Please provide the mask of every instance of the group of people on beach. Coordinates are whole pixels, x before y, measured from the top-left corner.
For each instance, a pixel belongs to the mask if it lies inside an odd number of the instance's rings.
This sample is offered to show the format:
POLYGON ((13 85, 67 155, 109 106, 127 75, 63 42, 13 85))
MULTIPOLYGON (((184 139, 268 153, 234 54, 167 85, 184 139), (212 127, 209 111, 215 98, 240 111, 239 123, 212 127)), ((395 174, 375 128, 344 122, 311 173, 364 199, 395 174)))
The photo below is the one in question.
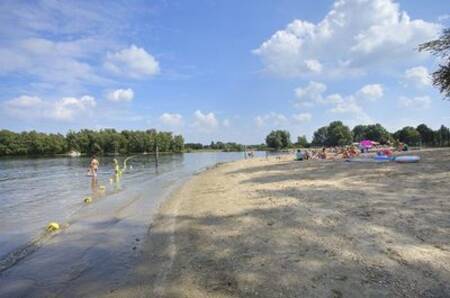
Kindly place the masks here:
POLYGON ((296 160, 310 160, 343 159, 352 158, 359 155, 359 151, 357 150, 355 146, 347 146, 343 147, 332 147, 328 148, 324 147, 319 150, 303 150, 298 149, 296 155, 296 160))
MULTIPOLYGON (((356 157, 363 153, 369 153, 368 149, 363 150, 354 145, 348 146, 324 147, 320 149, 316 149, 304 150, 298 149, 296 153, 296 160, 331 160, 348 159, 356 157)), ((378 155, 382 155, 392 157, 394 149, 390 146, 376 145, 378 146, 373 147, 373 151, 378 155)), ((395 150, 402 151, 408 151, 408 144, 400 144, 395 150)))

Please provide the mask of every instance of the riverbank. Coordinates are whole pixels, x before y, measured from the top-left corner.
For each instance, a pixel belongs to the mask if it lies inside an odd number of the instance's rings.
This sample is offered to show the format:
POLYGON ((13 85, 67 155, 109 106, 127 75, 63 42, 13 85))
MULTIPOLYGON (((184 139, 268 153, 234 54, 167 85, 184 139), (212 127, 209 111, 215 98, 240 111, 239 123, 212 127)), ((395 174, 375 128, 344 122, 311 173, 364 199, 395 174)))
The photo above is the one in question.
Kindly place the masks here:
POLYGON ((330 297, 377 297, 381 296, 430 297, 442 297, 450 295, 450 228, 448 219, 450 214, 450 188, 448 184, 450 176, 450 150, 429 150, 415 153, 421 155, 422 161, 417 164, 357 164, 340 161, 314 161, 294 162, 291 157, 246 160, 217 166, 195 177, 178 190, 162 207, 149 232, 149 238, 140 251, 141 260, 126 284, 111 290, 110 296, 193 297, 297 297, 301 296, 330 297))
POLYGON ((138 156, 130 161, 120 181, 116 183, 110 183, 109 179, 113 173, 112 158, 103 157, 101 161, 101 169, 97 178, 97 186, 105 186, 101 191, 92 186, 91 178, 85 176, 88 159, 83 158, 25 159, 0 160, 1 176, 0 184, 2 208, 0 208, 0 297, 85 297, 98 296, 121 284, 135 267, 146 238, 148 229, 159 206, 171 193, 198 172, 219 163, 227 162, 244 158, 241 153, 200 153, 192 154, 161 155, 157 167, 153 156, 138 156), (48 222, 58 222, 61 228, 59 232, 48 234, 46 230, 48 222), (88 195, 94 199, 87 205, 83 199, 88 195))

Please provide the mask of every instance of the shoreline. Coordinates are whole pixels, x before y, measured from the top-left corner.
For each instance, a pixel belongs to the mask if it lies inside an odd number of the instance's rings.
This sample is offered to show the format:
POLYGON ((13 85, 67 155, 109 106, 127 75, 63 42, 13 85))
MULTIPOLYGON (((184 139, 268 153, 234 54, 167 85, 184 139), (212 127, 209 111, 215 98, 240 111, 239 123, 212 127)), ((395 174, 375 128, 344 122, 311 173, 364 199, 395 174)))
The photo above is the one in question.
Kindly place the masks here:
POLYGON ((236 161, 214 166, 193 176, 166 199, 157 211, 133 272, 122 285, 110 290, 108 297, 136 296, 173 297, 249 297, 346 296, 444 296, 450 294, 450 287, 444 282, 450 278, 450 245, 446 223, 450 210, 448 181, 450 156, 450 150, 414 151, 423 159, 419 164, 351 165, 342 161, 312 161, 296 162, 290 157, 266 160, 262 158, 236 161))
MULTIPOLYGON (((63 224, 64 228, 59 233, 49 234, 45 233, 48 239, 43 245, 33 246, 32 251, 28 248, 29 244, 24 245, 30 253, 22 256, 22 249, 8 254, 5 263, 0 264, 1 269, 0 288, 0 297, 15 295, 29 295, 34 292, 35 296, 43 297, 55 292, 59 295, 74 295, 85 296, 92 292, 104 294, 112 287, 123 285, 131 269, 135 267, 143 244, 156 214, 166 200, 184 184, 192 178, 216 166, 206 160, 206 165, 197 164, 197 170, 181 171, 164 171, 150 181, 142 180, 142 188, 138 190, 130 188, 120 192, 108 195, 107 199, 101 197, 93 204, 86 205, 80 202, 83 211, 63 224)), ((222 163, 219 158, 218 164, 222 163)))

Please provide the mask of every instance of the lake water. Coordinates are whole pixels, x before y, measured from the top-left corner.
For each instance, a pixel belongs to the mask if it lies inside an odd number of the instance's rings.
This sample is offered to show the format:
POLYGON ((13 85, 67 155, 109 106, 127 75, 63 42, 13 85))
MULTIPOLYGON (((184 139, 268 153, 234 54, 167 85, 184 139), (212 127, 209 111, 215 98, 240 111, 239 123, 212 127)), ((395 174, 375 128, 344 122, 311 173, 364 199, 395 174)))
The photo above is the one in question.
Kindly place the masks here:
MULTIPOLYGON (((127 169, 118 183, 111 180, 113 172, 112 157, 100 157, 100 167, 97 184, 92 186, 91 179, 87 175, 88 158, 0 159, 0 295, 25 295, 31 291, 58 288, 76 275, 78 281, 84 276, 95 278, 108 272, 111 281, 120 280, 120 274, 135 256, 135 250, 147 233, 154 212, 165 197, 178 186, 195 173, 221 162, 226 162, 244 158, 243 153, 213 153, 161 154, 157 168, 154 155, 137 155, 129 160, 127 169), (45 232, 48 222, 58 222, 63 229, 55 235, 45 232), (93 197, 93 203, 87 204, 82 201, 87 196, 93 197)), ((264 156, 264 152, 258 152, 256 156, 264 156)), ((119 157, 119 162, 123 163, 123 157, 119 157)))

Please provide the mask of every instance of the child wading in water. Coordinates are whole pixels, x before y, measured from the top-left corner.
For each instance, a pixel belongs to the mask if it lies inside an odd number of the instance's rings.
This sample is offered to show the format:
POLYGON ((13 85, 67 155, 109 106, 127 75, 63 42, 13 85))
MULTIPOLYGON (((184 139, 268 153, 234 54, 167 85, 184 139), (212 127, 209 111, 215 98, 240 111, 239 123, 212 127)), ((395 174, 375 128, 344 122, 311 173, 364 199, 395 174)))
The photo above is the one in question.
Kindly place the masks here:
POLYGON ((98 160, 97 160, 95 155, 93 155, 91 161, 90 160, 90 165, 88 171, 88 175, 94 177, 98 176, 97 175, 99 164, 98 160))

